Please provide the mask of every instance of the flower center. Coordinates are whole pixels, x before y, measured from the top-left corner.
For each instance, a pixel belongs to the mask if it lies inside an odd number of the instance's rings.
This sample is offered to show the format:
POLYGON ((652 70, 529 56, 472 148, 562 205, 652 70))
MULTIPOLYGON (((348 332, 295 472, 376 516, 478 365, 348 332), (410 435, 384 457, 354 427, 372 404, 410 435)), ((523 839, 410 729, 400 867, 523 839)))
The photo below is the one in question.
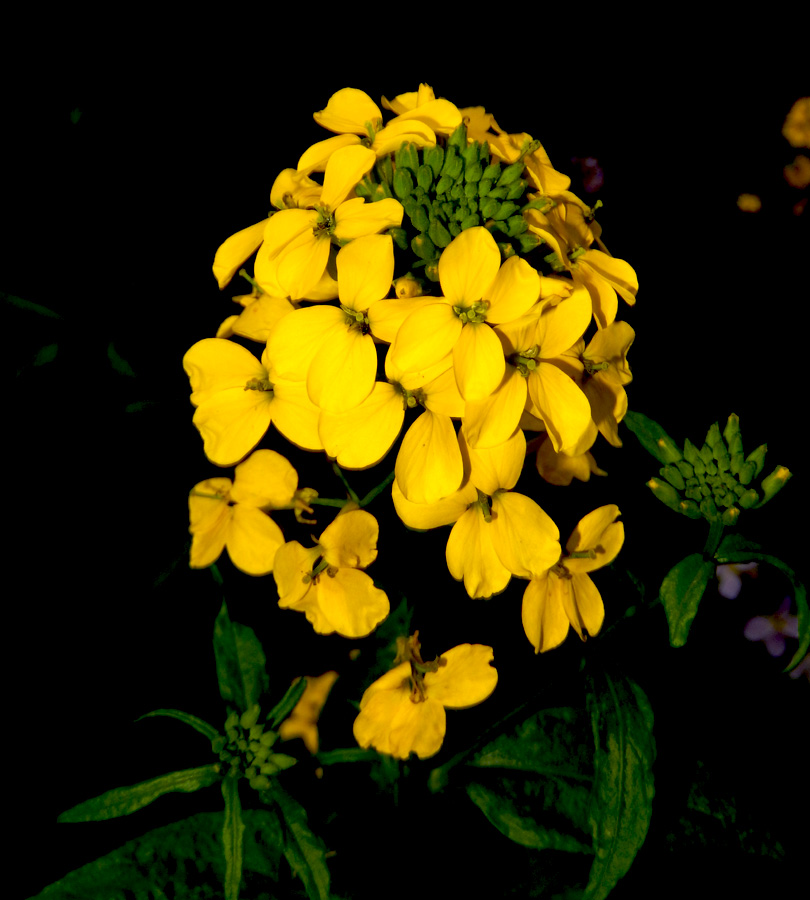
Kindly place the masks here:
POLYGON ((540 349, 537 345, 535 345, 525 350, 519 351, 508 358, 508 362, 515 367, 522 376, 526 378, 536 369, 537 363, 537 358, 539 357, 540 349))
POLYGON ((417 630, 413 635, 407 638, 403 637, 397 637, 397 655, 395 661, 395 666, 409 661, 411 669, 410 681, 411 685, 411 693, 410 700, 415 703, 424 702, 427 698, 426 689, 424 683, 424 675, 429 672, 436 672, 442 666, 446 665, 446 660, 440 656, 429 662, 423 660, 420 653, 421 645, 418 639, 419 632, 417 630))
POLYGON ((262 377, 254 377, 249 379, 242 390, 248 391, 246 390, 260 391, 272 393, 274 387, 266 375, 262 377))

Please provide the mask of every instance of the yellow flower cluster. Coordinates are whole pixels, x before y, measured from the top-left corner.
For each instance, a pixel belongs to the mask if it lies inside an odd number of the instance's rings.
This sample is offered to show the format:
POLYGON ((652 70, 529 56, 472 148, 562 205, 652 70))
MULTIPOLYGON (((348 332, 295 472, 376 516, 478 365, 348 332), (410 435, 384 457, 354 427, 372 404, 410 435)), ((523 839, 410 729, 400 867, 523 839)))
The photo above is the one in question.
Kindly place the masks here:
MULTIPOLYGON (((620 299, 634 305, 639 282, 630 264, 609 254, 591 208, 570 191, 570 179, 554 169, 540 142, 527 133, 509 134, 481 107, 461 109, 424 86, 381 103, 391 118, 365 93, 352 87, 337 91, 313 118, 332 135, 304 150, 295 167, 280 171, 270 192, 271 214, 227 239, 216 252, 213 271, 221 290, 240 272, 252 283, 251 293, 235 298, 243 310, 223 320, 215 336, 197 342, 184 356, 196 424, 212 464, 236 467, 235 481, 217 477, 197 485, 190 498, 193 566, 210 565, 226 546, 235 564, 249 574, 274 573, 282 608, 302 610, 318 633, 363 637, 388 615, 388 598, 363 571, 376 558, 377 520, 367 511, 347 505, 310 548, 284 538, 268 511, 305 506, 293 468, 270 450, 255 450, 272 424, 288 441, 308 451, 322 451, 344 469, 364 469, 378 464, 398 442, 392 491, 395 510, 406 525, 420 530, 452 524, 446 551, 448 569, 473 598, 501 592, 513 576, 528 580, 523 611, 525 632, 538 653, 561 643, 571 625, 582 637, 599 631, 605 609, 587 573, 612 560, 624 540, 616 506, 603 507, 584 517, 562 556, 557 525, 533 499, 514 490, 531 445, 541 478, 558 485, 602 473, 590 452, 598 436, 619 447, 618 425, 627 411, 628 354, 635 332, 617 317, 620 299), (252 277, 241 267, 255 254, 252 277)), ((460 646, 444 655, 448 667, 424 672, 417 648, 364 697, 355 731, 360 744, 401 756, 434 754, 444 733, 444 707, 479 703, 496 684, 490 648, 460 646)))

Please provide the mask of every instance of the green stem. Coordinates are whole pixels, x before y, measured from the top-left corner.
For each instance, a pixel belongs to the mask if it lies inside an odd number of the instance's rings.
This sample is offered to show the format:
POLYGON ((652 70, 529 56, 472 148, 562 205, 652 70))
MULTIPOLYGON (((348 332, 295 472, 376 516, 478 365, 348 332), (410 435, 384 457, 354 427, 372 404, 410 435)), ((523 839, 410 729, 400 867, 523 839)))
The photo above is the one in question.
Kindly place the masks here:
POLYGON ((343 507, 347 501, 336 499, 316 497, 308 501, 312 505, 321 505, 333 507, 343 507))
POLYGON ((710 529, 703 552, 705 558, 710 558, 714 557, 721 542, 724 526, 720 516, 709 520, 710 524, 710 529))
POLYGON ((389 485, 394 481, 395 473, 393 470, 382 482, 371 490, 359 503, 361 508, 366 506, 373 500, 389 485))
POLYGON ((359 505, 359 499, 349 484, 342 470, 337 463, 333 463, 332 466, 334 472, 339 477, 346 489, 351 499, 359 505))

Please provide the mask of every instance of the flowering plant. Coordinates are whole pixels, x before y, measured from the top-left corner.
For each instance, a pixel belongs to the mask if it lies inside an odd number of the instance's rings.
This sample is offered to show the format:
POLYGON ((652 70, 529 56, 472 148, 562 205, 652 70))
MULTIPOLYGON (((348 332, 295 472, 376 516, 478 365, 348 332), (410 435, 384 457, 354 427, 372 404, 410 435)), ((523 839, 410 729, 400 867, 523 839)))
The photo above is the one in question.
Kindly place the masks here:
MULTIPOLYGON (((314 900, 378 894, 381 874, 394 858, 374 823, 404 813, 397 831, 415 856, 440 833, 476 816, 486 844, 531 850, 533 865, 560 873, 523 880, 591 899, 609 896, 645 845, 654 811, 656 744, 652 700, 626 655, 622 634, 650 635, 665 618, 671 647, 683 647, 720 565, 769 565, 788 582, 797 610, 789 633, 799 643, 785 671, 803 666, 810 646, 810 615, 802 582, 785 561, 735 530, 775 497, 792 476, 784 465, 765 475, 766 445, 745 453, 738 416, 711 426, 702 443, 676 442, 657 422, 629 407, 631 323, 639 282, 632 264, 609 253, 596 217, 602 203, 583 200, 532 134, 506 131, 484 107, 460 107, 424 85, 380 103, 354 87, 335 91, 313 118, 325 133, 311 145, 290 148, 290 167, 273 173, 269 214, 221 241, 212 269, 220 290, 245 282, 236 313, 222 317, 182 357, 199 443, 210 472, 189 490, 189 566, 219 592, 212 616, 217 681, 225 710, 220 723, 167 707, 145 715, 179 720, 208 740, 212 757, 204 764, 103 793, 63 812, 61 822, 103 821, 132 813, 165 794, 219 787, 224 810, 215 821, 188 820, 178 831, 202 835, 219 897, 306 896, 314 900), (664 506, 708 530, 703 548, 678 560, 664 543, 653 560, 624 555, 646 526, 622 516, 635 483, 609 480, 599 462, 629 451, 649 466, 658 461, 648 488, 664 506), (335 828, 311 794, 345 774, 348 787, 335 790, 335 828), (359 864, 345 836, 350 831, 379 851, 379 862, 359 864), (280 689, 276 660, 265 649, 271 640, 287 650, 280 689)), ((644 517, 670 516, 650 499, 644 517)))

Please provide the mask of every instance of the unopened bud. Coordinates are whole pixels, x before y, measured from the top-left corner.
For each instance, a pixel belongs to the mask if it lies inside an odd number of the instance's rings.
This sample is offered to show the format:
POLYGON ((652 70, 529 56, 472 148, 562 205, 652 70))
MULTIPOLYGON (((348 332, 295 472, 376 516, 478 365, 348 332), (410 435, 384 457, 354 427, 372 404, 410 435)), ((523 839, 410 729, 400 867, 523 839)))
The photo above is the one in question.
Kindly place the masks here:
POLYGON ((685 483, 680 471, 675 465, 668 465, 663 467, 659 470, 659 474, 671 485, 678 490, 685 490, 685 483))
POLYGON ((444 148, 437 144, 433 147, 423 149, 423 156, 424 164, 430 167, 433 174, 433 178, 439 178, 444 160, 444 148))
POLYGON ((673 510, 680 511, 681 498, 677 491, 671 485, 664 481, 656 479, 652 479, 646 483, 657 498, 667 506, 673 510))
POLYGON ((257 723, 260 713, 260 708, 259 704, 254 704, 240 716, 240 723, 243 729, 250 729, 257 723))
POLYGON ((725 510, 722 516, 722 523, 727 526, 731 526, 735 524, 739 517, 740 511, 738 507, 734 506, 731 506, 725 510))
POLYGON ((698 505, 693 499, 686 499, 679 504, 679 511, 688 516, 689 518, 696 519, 702 518, 702 514, 698 505))
POLYGON ((742 508, 749 509, 757 505, 759 501, 759 496, 755 489, 748 489, 738 499, 739 504, 742 508))
POLYGON ((767 444, 762 444, 746 457, 746 462, 753 462, 755 467, 753 477, 758 477, 762 471, 764 466, 764 461, 767 451, 767 444))
POLYGON ((711 426, 707 434, 705 442, 713 451, 718 442, 722 441, 722 437, 720 432, 718 423, 714 422, 711 426))
POLYGON ((694 466, 695 466, 700 459, 700 453, 692 442, 686 439, 684 445, 683 455, 688 462, 694 466))
POLYGON ((712 520, 717 518, 719 514, 714 499, 710 496, 703 499, 700 503, 700 510, 706 520, 712 520))
POLYGON ((736 439, 740 438, 740 426, 739 417, 733 413, 729 415, 729 416, 723 432, 723 437, 731 453, 733 449, 732 445, 736 439))
POLYGON ((415 143, 405 141, 395 153, 395 163, 397 170, 408 168, 414 173, 418 170, 419 166, 418 149, 415 143))
POLYGON ((771 499, 780 491, 792 474, 786 467, 781 466, 777 466, 771 474, 762 481, 761 486, 763 497, 759 505, 762 505, 771 499))

